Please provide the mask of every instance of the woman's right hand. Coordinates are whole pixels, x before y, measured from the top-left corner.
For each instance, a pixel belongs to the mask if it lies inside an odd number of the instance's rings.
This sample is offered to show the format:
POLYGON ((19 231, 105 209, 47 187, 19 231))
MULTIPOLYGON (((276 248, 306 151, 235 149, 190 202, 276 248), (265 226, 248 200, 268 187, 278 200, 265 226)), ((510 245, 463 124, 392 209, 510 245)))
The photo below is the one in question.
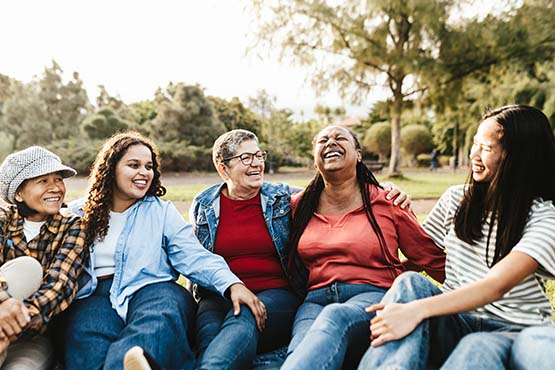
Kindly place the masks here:
POLYGON ((237 283, 230 286, 230 298, 232 302, 234 310, 234 315, 238 316, 240 312, 240 305, 243 304, 247 305, 250 309, 256 321, 257 325, 259 331, 263 331, 265 326, 265 322, 267 317, 266 309, 262 301, 258 297, 242 284, 237 283))
POLYGON ((418 313, 411 304, 389 303, 387 304, 381 303, 370 305, 365 311, 371 313, 375 312, 376 316, 371 321, 370 327, 371 337, 371 346, 376 347, 390 341, 401 339, 412 332, 422 320, 418 313))
POLYGON ((13 298, 10 298, 0 304, 0 340, 7 340, 20 334, 26 326, 30 320, 28 309, 21 301, 13 298))

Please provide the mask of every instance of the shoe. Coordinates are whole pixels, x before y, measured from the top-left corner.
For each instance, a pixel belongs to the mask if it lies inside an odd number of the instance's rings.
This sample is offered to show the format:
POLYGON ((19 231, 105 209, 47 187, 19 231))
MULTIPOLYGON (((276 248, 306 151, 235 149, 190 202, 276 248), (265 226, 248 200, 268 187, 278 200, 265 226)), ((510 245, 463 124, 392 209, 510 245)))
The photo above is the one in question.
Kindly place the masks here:
POLYGON ((124 359, 124 370, 150 370, 161 369, 158 367, 152 367, 150 362, 142 348, 138 346, 134 346, 126 352, 124 359))

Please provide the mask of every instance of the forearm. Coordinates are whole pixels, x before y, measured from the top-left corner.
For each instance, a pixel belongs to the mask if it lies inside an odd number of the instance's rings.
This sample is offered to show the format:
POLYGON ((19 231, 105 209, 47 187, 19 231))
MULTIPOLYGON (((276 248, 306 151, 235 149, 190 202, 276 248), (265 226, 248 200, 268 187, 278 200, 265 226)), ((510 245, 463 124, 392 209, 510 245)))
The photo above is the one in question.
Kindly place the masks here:
POLYGON ((498 300, 526 277, 534 272, 538 266, 537 262, 532 258, 525 254, 518 252, 511 252, 491 269, 485 277, 479 280, 452 291, 443 294, 412 302, 414 309, 421 310, 423 318, 425 318, 460 313, 470 311, 498 300))

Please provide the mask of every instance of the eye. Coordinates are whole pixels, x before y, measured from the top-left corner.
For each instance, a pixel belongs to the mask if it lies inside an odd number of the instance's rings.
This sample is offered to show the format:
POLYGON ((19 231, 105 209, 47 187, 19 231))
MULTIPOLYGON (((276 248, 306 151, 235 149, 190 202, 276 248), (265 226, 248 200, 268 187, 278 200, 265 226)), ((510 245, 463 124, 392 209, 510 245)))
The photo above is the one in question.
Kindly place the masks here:
POLYGON ((149 171, 153 170, 153 165, 151 164, 147 164, 145 167, 145 169, 149 171))
POLYGON ((129 167, 134 169, 137 168, 138 168, 138 164, 134 162, 128 164, 129 167))

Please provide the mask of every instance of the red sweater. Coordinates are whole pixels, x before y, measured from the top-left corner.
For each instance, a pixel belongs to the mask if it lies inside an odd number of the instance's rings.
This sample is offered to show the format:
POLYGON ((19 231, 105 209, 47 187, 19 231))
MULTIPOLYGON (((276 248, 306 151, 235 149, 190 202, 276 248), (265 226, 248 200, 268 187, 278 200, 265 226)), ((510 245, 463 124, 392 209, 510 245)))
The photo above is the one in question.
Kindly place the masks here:
POLYGON ((250 290, 255 291, 287 287, 288 283, 281 267, 278 255, 267 228, 262 211, 260 195, 248 200, 233 200, 228 198, 222 193, 220 197, 220 216, 215 245, 215 253, 219 254, 226 260, 232 272, 238 276, 250 290))

